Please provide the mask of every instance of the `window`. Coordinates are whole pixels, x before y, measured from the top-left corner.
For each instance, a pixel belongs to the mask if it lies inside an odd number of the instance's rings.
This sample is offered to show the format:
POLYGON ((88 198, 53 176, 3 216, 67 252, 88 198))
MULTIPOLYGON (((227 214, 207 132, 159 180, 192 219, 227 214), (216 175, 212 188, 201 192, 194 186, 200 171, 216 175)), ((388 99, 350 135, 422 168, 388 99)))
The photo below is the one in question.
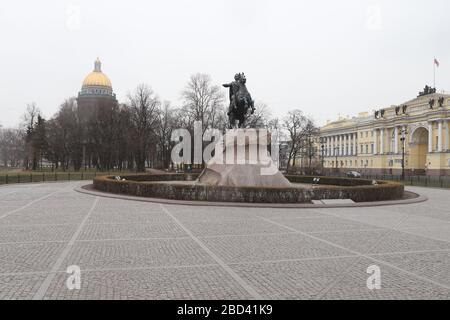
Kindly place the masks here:
POLYGON ((368 136, 368 131, 366 131, 366 139, 368 136))
POLYGON ((374 145, 372 142, 371 147, 371 152, 373 155, 374 151, 374 145))
POLYGON ((361 160, 361 168, 364 164, 363 163, 363 160, 361 160))
POLYGON ((367 143, 366 145, 366 154, 370 153, 369 152, 369 147, 367 143))

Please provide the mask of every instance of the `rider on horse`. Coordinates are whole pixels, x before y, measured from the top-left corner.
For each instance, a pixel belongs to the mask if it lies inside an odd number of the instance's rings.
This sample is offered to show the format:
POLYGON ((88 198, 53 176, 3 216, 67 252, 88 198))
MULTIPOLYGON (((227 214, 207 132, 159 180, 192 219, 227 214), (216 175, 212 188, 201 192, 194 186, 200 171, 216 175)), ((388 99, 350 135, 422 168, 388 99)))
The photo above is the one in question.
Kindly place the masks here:
POLYGON ((229 88, 229 95, 230 103, 227 114, 229 117, 231 113, 232 113, 234 108, 235 108, 236 104, 235 96, 238 91, 241 84, 240 82, 241 78, 241 74, 237 73, 234 77, 234 81, 228 84, 223 84, 224 87, 229 88))
POLYGON ((251 114, 253 114, 255 109, 254 106, 254 102, 251 97, 251 96, 246 87, 246 76, 242 73, 237 73, 234 78, 236 80, 229 84, 223 84, 224 87, 230 88, 229 91, 230 105, 227 114, 230 120, 230 127, 234 127, 236 120, 239 121, 238 126, 243 128, 245 125, 245 121, 248 116, 247 114, 249 109, 251 109, 251 114))

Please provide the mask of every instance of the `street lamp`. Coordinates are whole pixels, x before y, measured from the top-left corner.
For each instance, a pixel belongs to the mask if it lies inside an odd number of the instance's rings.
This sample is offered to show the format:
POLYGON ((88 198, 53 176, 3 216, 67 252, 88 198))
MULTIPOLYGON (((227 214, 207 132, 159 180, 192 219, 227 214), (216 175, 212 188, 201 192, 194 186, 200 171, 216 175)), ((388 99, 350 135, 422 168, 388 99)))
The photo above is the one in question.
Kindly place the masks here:
POLYGON ((338 147, 336 147, 338 146, 334 147, 335 160, 336 166, 336 172, 338 172, 338 147))
POLYGON ((324 169, 324 146, 325 148, 324 144, 324 140, 321 136, 320 140, 321 144, 321 163, 322 173, 324 169))
POLYGON ((401 132, 401 136, 400 138, 402 145, 402 163, 401 161, 402 172, 401 176, 403 181, 405 180, 405 143, 406 137, 407 131, 406 133, 406 128, 402 128, 401 132))

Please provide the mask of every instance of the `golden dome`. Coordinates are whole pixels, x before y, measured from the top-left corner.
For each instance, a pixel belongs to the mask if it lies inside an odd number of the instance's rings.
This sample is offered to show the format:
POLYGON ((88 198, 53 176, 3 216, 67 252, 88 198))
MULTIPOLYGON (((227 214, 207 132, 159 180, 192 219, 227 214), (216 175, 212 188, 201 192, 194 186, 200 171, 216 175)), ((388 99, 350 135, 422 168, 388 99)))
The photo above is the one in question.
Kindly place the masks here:
POLYGON ((95 67, 93 72, 92 72, 87 76, 86 77, 83 82, 83 87, 90 86, 96 86, 107 87, 111 89, 112 89, 112 85, 110 80, 101 70, 101 63, 99 59, 97 58, 95 62, 95 67))

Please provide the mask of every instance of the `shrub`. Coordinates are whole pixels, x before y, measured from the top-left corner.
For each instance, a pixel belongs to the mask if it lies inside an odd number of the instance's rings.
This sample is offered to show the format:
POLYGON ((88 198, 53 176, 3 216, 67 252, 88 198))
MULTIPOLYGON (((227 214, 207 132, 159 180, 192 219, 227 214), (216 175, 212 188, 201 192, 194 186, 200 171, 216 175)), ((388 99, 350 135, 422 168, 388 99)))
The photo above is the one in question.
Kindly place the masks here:
MULTIPOLYGON (((326 177, 320 177, 318 185, 313 188, 303 188, 299 187, 283 188, 235 187, 213 186, 207 186, 199 184, 161 183, 163 181, 176 181, 193 180, 199 175, 195 174, 147 174, 141 175, 120 176, 126 180, 116 180, 114 176, 103 176, 94 178, 94 188, 100 191, 146 197, 180 200, 260 203, 309 203, 313 200, 330 199, 351 199, 356 202, 364 202, 401 199, 404 191, 404 187, 401 183, 382 181, 378 181, 377 185, 372 185, 372 180, 326 177)), ((292 183, 313 183, 314 176, 302 176, 288 175, 286 176, 292 183)))

